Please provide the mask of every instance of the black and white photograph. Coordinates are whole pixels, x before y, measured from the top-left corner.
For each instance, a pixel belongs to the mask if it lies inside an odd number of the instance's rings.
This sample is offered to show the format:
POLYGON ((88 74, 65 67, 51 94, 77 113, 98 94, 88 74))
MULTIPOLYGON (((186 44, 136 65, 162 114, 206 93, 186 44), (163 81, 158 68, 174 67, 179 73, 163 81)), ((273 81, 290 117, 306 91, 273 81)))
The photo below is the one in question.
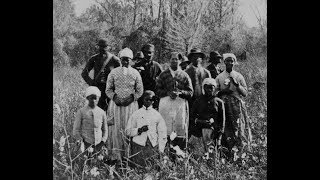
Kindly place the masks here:
POLYGON ((267 109, 267 0, 53 0, 53 36, 52 40, 53 68, 53 94, 52 154, 53 158, 52 175, 55 180, 225 180, 265 180, 268 174, 267 139, 268 114, 267 109))

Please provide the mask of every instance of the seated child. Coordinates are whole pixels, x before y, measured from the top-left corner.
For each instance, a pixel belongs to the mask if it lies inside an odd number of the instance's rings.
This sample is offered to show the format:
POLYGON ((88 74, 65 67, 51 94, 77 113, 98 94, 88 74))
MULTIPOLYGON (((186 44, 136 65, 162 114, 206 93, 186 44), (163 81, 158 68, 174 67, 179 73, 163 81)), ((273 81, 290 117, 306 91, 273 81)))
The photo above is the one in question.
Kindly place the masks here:
POLYGON ((91 86, 86 89, 86 95, 87 103, 84 107, 80 108, 76 114, 73 129, 73 134, 78 141, 83 141, 86 150, 92 145, 93 150, 93 154, 100 151, 102 147, 105 143, 107 139, 108 135, 108 127, 106 119, 106 114, 104 110, 97 106, 101 93, 98 88, 94 86, 91 86))
POLYGON ((164 120, 158 111, 154 110, 152 106, 154 100, 155 92, 148 90, 144 92, 143 97, 143 106, 132 114, 127 123, 126 130, 126 134, 130 137, 132 137, 131 148, 131 155, 136 154, 136 155, 132 157, 131 161, 133 161, 134 165, 138 165, 142 167, 146 167, 151 161, 152 163, 152 158, 156 156, 155 152, 159 151, 163 154, 167 139, 167 128, 164 120))

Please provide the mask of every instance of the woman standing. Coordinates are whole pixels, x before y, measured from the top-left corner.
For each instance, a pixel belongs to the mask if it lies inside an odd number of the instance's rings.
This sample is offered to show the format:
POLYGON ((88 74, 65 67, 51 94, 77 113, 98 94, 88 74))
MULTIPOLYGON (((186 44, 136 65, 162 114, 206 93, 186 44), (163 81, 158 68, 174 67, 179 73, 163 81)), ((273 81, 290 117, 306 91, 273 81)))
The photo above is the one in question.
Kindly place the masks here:
POLYGON ((125 48, 119 52, 119 56, 121 61, 121 67, 118 67, 112 70, 109 75, 107 80, 106 91, 107 96, 111 99, 108 109, 107 115, 107 119, 109 123, 114 124, 109 127, 109 132, 108 147, 112 152, 112 159, 122 160, 123 155, 125 155, 127 150, 125 130, 128 120, 132 113, 138 110, 138 105, 137 101, 141 96, 143 92, 143 86, 141 77, 138 71, 130 66, 129 63, 133 57, 132 51, 128 48, 125 48))
POLYGON ((251 140, 251 132, 248 119, 246 113, 246 109, 242 97, 247 96, 247 86, 243 76, 238 72, 233 69, 234 65, 238 65, 237 60, 235 55, 231 53, 227 53, 223 55, 225 66, 225 70, 216 77, 218 96, 225 102, 226 124, 225 131, 225 135, 222 141, 222 145, 226 145, 229 151, 228 154, 229 158, 231 156, 230 151, 235 146, 239 148, 243 146, 242 142, 247 141, 248 145, 251 140))
MULTIPOLYGON (((167 135, 169 136, 173 131, 177 136, 176 141, 182 150, 185 148, 186 137, 188 137, 189 110, 188 101, 193 95, 193 89, 190 77, 188 75, 186 72, 182 71, 179 65, 181 62, 181 54, 174 52, 171 55, 170 63, 170 67, 161 73, 158 78, 156 85, 157 93, 160 98, 159 107, 159 112, 165 120, 167 128, 167 135)), ((169 144, 170 142, 170 138, 168 138, 169 144)))

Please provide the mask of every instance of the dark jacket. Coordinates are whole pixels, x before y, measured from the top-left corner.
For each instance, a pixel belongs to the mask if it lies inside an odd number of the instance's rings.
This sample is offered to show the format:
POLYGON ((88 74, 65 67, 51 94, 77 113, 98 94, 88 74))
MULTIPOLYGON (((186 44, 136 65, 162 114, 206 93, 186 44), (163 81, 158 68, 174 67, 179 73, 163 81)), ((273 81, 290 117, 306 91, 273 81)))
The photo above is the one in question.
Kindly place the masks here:
POLYGON ((155 92, 156 84, 156 79, 160 74, 162 72, 162 68, 160 64, 158 62, 154 61, 147 63, 144 61, 140 61, 133 65, 133 68, 135 68, 139 71, 143 82, 144 90, 151 90, 155 92), (140 66, 144 68, 144 70, 139 70, 140 66))
POLYGON ((193 94, 193 89, 192 84, 190 78, 187 73, 181 70, 177 70, 175 79, 173 76, 172 76, 169 69, 164 70, 159 76, 157 80, 156 87, 157 92, 156 90, 157 95, 161 98, 169 95, 167 94, 172 91, 176 88, 180 90, 181 92, 182 93, 178 96, 180 97, 187 100, 191 98, 193 94))
POLYGON ((194 101, 190 114, 190 118, 189 131, 190 129, 192 135, 194 135, 198 137, 202 136, 201 130, 199 129, 206 128, 211 128, 211 126, 213 126, 215 134, 217 135, 217 134, 222 127, 223 120, 223 116, 222 103, 219 101, 217 101, 218 97, 213 97, 210 99, 204 95, 202 95, 194 101), (214 118, 214 124, 200 123, 195 124, 195 119, 197 118, 201 120, 210 120, 210 118, 214 118))
POLYGON ((97 86, 97 84, 105 83, 108 75, 112 69, 117 67, 121 65, 120 59, 116 56, 110 53, 105 54, 107 55, 99 54, 97 54, 91 57, 87 63, 81 74, 81 75, 85 81, 89 86, 97 86), (104 62, 109 56, 113 56, 112 57, 106 66, 102 73, 100 73, 99 77, 96 77, 98 72, 99 72, 102 67, 104 62), (92 79, 89 77, 89 73, 93 68, 94 70, 94 79, 92 79))

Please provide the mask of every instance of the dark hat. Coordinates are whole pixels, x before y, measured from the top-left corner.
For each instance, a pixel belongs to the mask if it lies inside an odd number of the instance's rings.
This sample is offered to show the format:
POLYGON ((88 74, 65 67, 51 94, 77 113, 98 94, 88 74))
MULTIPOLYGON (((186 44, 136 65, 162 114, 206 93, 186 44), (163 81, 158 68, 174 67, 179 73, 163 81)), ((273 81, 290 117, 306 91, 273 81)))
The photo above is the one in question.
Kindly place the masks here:
POLYGON ((187 57, 188 57, 189 60, 191 56, 195 54, 200 54, 202 59, 204 59, 206 57, 204 53, 203 54, 199 48, 194 48, 190 50, 190 52, 187 57))
POLYGON ((181 63, 185 63, 189 64, 190 63, 189 59, 185 56, 182 56, 181 63))
POLYGON ((107 47, 108 46, 107 41, 106 39, 99 39, 98 43, 97 44, 98 46, 103 47, 107 47))
POLYGON ((138 58, 144 58, 144 55, 142 51, 138 51, 136 54, 135 58, 137 59, 138 58))
POLYGON ((214 52, 210 52, 210 58, 215 58, 213 57, 221 58, 222 58, 222 57, 218 51, 212 51, 214 52))

